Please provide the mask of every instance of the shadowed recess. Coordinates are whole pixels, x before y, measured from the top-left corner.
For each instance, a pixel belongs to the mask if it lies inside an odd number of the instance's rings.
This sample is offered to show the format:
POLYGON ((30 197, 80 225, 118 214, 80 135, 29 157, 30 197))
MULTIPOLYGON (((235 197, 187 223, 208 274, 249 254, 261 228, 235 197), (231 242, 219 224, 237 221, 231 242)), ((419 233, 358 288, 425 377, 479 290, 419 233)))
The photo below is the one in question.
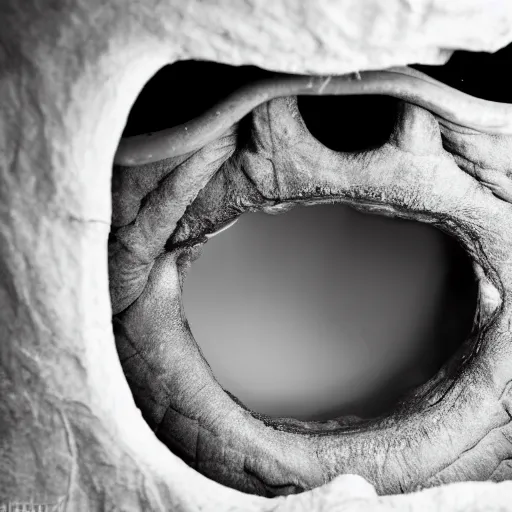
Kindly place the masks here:
POLYGON ((430 378, 463 342, 472 327, 477 291, 470 260, 454 240, 438 230, 420 223, 363 214, 341 204, 294 209, 284 215, 272 216, 261 213, 243 215, 235 225, 210 240, 203 249, 203 254, 192 266, 184 285, 185 311, 195 337, 220 384, 254 411, 276 417, 289 416, 304 420, 324 420, 347 414, 372 417, 388 409, 404 392, 430 378))
POLYGON ((311 134, 325 146, 335 151, 354 152, 378 148, 388 141, 395 123, 398 101, 394 98, 386 96, 299 96, 298 101, 298 108, 305 124, 311 134))

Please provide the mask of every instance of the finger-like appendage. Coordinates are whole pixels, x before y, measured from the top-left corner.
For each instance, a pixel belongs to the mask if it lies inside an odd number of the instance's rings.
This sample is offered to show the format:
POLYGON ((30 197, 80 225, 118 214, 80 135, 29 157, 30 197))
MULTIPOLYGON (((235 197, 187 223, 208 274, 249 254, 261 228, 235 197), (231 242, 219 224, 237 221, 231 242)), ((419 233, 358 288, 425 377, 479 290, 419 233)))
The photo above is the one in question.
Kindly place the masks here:
MULTIPOLYGON (((140 198, 141 187, 133 186, 131 198, 125 205, 125 211, 131 210, 132 216, 137 204, 143 204, 133 222, 117 230, 109 243, 109 259, 110 287, 113 313, 117 314, 133 303, 143 290, 154 260, 162 252, 167 241, 174 231, 179 220, 200 191, 233 153, 236 145, 236 130, 234 126, 226 135, 185 159, 169 172, 147 196, 140 198)), ((153 173, 153 178, 163 171, 161 169, 153 173)), ((152 184, 150 179, 146 185, 152 184)))

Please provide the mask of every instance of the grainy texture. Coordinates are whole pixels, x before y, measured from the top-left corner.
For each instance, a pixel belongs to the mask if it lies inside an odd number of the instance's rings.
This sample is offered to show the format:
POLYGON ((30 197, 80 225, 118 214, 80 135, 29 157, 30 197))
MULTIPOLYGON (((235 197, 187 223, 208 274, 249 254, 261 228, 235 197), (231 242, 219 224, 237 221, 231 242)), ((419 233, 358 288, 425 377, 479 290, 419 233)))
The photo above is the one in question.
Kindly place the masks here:
MULTIPOLYGON (((130 107, 143 85, 161 66, 181 58, 211 59, 234 64, 255 64, 285 72, 338 73, 417 62, 443 62, 447 57, 446 48, 495 49, 512 40, 511 6, 508 0, 488 2, 464 1, 399 1, 305 2, 165 1, 97 1, 1 0, 0 5, 0 159, 0 438, 0 504, 17 501, 52 503, 65 498, 69 511, 124 510, 213 510, 326 510, 375 506, 407 510, 460 510, 461 500, 470 499, 474 510, 502 510, 511 491, 511 484, 467 484, 428 491, 417 496, 376 498, 369 485, 356 486, 352 478, 343 477, 309 494, 271 501, 225 488, 193 471, 158 442, 135 406, 117 356, 112 333, 107 264, 107 239, 110 228, 110 191, 112 160, 130 107), (358 488, 367 502, 353 497, 358 488)), ((500 366, 492 374, 498 387, 509 373, 500 366)), ((506 255, 497 254, 497 258, 506 267, 506 255)), ((505 342, 508 331, 501 327, 505 342)))
MULTIPOLYGON (((175 216, 182 218, 168 247, 171 253, 156 260, 150 275, 144 291, 122 279, 133 267, 117 260, 111 275, 111 286, 126 285, 133 305, 115 318, 115 333, 121 362, 141 412, 162 441, 197 470, 222 483, 247 492, 271 496, 314 488, 339 474, 354 473, 364 476, 382 494, 405 492, 429 485, 470 479, 485 480, 499 474, 500 480, 512 477, 507 461, 512 452, 509 410, 510 350, 502 337, 512 314, 507 303, 512 284, 508 261, 512 250, 512 206, 476 175, 457 165, 450 151, 443 148, 443 140, 466 141, 465 136, 440 125, 432 114, 414 105, 401 103, 392 134, 380 148, 357 153, 343 153, 328 149, 310 135, 298 112, 295 97, 274 100, 254 110, 229 161, 217 161, 219 171, 205 186, 191 177, 194 172, 199 178, 217 157, 218 145, 208 146, 190 156, 185 162, 195 162, 192 173, 182 181, 179 197, 191 197, 191 204, 185 211, 178 197, 171 196, 165 179, 150 194, 136 221, 114 232, 113 247, 121 240, 141 240, 139 217, 148 221, 145 232, 162 253, 166 239, 159 239, 160 226, 176 227, 175 216), (449 232, 463 244, 482 269, 480 286, 491 290, 489 297, 481 293, 480 307, 489 311, 482 317, 483 347, 475 357, 468 358, 478 334, 455 358, 442 375, 421 387, 389 416, 363 423, 342 419, 325 423, 279 422, 253 416, 221 390, 197 348, 185 318, 181 300, 180 275, 190 259, 197 257, 203 234, 248 210, 280 207, 296 203, 316 204, 328 201, 356 205, 360 210, 429 222, 449 232), (160 213, 150 221, 145 208, 149 206, 160 213), (460 375, 459 362, 471 359, 460 375), (195 240, 197 249, 179 246, 195 240), (155 197, 161 206, 151 203, 155 197)), ((492 147, 480 152, 481 164, 507 182, 508 147, 500 137, 479 136, 492 147)), ((182 168, 169 161, 169 177, 178 176, 182 168)), ((152 164, 137 172, 154 173, 152 164)), ((482 145, 473 141, 474 152, 482 145)))

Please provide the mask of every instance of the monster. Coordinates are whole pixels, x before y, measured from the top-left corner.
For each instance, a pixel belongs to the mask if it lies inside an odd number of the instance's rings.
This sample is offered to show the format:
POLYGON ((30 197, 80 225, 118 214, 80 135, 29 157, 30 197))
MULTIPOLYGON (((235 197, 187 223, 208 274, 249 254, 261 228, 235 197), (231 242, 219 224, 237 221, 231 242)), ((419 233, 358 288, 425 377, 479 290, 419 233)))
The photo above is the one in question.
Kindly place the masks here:
POLYGON ((510 315, 511 190, 509 182, 510 106, 466 96, 407 66, 412 63, 444 64, 453 48, 496 50, 512 40, 510 9, 505 1, 483 10, 478 2, 462 2, 452 9, 434 2, 313 2, 309 3, 161 2, 12 2, 1 2, 0 73, 2 171, 1 204, 1 408, 0 502, 59 503, 67 510, 324 510, 337 507, 352 510, 504 510, 511 502, 510 315), (466 342, 431 380, 412 391, 390 412, 376 419, 338 418, 323 422, 300 422, 291 418, 273 419, 248 410, 219 386, 193 340, 181 304, 182 279, 208 237, 249 209, 282 214, 295 204, 319 204, 336 201, 368 212, 430 223, 454 237, 472 258, 480 291, 474 328, 466 342), (131 107, 144 84, 165 64, 189 58, 237 64, 253 64, 272 72, 240 89, 194 121, 147 135, 120 138, 131 107), (379 146, 355 153, 331 150, 310 134, 297 105, 297 94, 361 94, 366 92, 395 96, 397 109, 391 133, 379 146))

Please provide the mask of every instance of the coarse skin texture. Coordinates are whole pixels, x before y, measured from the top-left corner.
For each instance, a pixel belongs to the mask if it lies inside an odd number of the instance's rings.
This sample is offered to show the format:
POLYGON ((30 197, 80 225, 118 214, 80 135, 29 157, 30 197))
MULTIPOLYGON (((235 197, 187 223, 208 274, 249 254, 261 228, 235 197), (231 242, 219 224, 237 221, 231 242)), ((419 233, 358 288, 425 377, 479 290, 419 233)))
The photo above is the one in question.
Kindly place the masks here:
MULTIPOLYGON (((0 151, 1 158, 0 195, 0 504, 16 501, 52 503, 64 497, 68 511, 121 510, 125 511, 334 510, 504 510, 510 505, 511 483, 462 483, 403 496, 378 497, 371 485, 354 476, 342 476, 309 493, 271 500, 238 492, 205 478, 169 452, 156 438, 137 410, 120 364, 113 339, 107 265, 107 244, 111 215, 111 174, 113 158, 129 110, 144 83, 162 66, 179 59, 206 59, 238 64, 255 64, 270 69, 303 73, 341 73, 406 64, 410 62, 442 63, 447 57, 446 47, 495 50, 512 40, 509 0, 487 2, 455 1, 381 2, 374 0, 345 2, 311 1, 210 2, 156 1, 131 2, 2 0, 0 4, 0 151)), ((499 387, 510 372, 505 363, 489 370, 491 388, 499 387)), ((504 340, 492 349, 505 351, 509 325, 499 325, 496 334, 504 340)), ((507 268, 507 254, 500 249, 494 254, 497 265, 507 268)), ((494 418, 498 424, 506 413, 501 409, 494 418)))
MULTIPOLYGON (((457 165, 451 153, 443 148, 441 130, 445 139, 453 139, 451 130, 441 127, 431 113, 408 103, 399 104, 395 127, 388 141, 378 148, 354 154, 332 151, 311 136, 301 118, 295 98, 276 99, 254 110, 236 139, 233 132, 187 157, 167 161, 167 176, 157 170, 160 181, 148 179, 155 171, 151 163, 143 168, 115 168, 114 174, 124 178, 115 184, 114 225, 110 263, 113 309, 116 314, 114 328, 121 362, 139 408, 159 438, 196 469, 222 483, 244 491, 271 496, 310 490, 342 473, 354 473, 365 477, 382 494, 411 491, 418 487, 461 480, 509 479, 510 421, 508 389, 510 378, 509 350, 505 333, 510 317, 508 295, 512 282, 508 268, 512 242, 508 227, 512 222, 512 207, 462 164, 457 165), (467 249, 497 293, 480 297, 482 317, 497 312, 496 318, 482 318, 485 335, 464 347, 442 374, 413 393, 389 415, 367 423, 344 418, 325 423, 271 420, 251 413, 222 391, 194 343, 181 303, 181 282, 187 266, 200 252, 202 236, 247 210, 277 211, 294 203, 317 204, 328 201, 349 203, 364 211, 430 222, 456 237, 467 249), (221 170, 205 185, 196 179, 211 173, 212 162, 221 170), (194 190, 197 197, 185 211, 178 198, 190 197, 194 190), (482 345, 476 357, 469 356, 474 342, 482 345), (461 374, 458 362, 469 360, 461 374), (133 260, 147 263, 146 272, 133 260), (140 184, 156 183, 150 191, 140 184), (161 255, 170 235, 167 254, 161 255), (498 290, 506 295, 503 306, 498 290), (179 180, 179 192, 173 185, 179 180)), ((496 156, 496 136, 480 135, 483 141, 493 140, 493 175, 501 177, 510 155, 506 142, 501 138, 502 161, 496 156)), ((461 141, 465 136, 455 132, 455 145, 461 141)), ((486 166, 490 163, 484 151, 480 156, 486 166)), ((482 145, 477 139, 472 143, 476 151, 482 145)))

